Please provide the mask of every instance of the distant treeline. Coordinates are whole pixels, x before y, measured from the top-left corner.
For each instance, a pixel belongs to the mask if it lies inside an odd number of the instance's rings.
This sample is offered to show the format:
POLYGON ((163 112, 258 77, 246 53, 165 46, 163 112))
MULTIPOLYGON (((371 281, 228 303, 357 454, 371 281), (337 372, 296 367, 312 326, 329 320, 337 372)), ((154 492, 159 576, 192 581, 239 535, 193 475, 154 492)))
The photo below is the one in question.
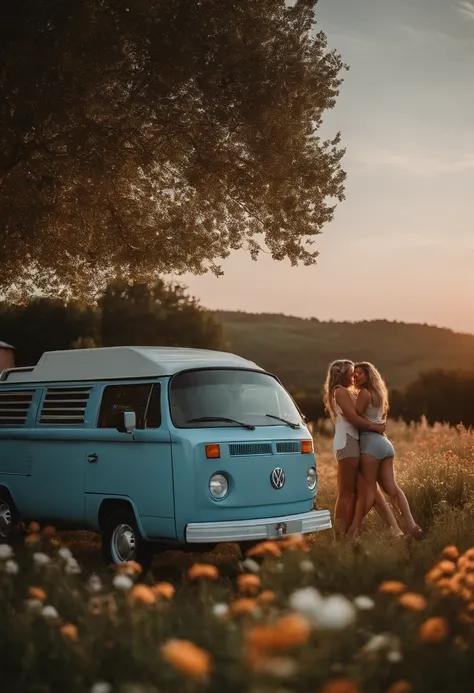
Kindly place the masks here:
MULTIPOLYGON (((299 388, 280 364, 287 362, 291 353, 291 368, 301 368, 301 374, 294 380, 322 383, 323 375, 315 381, 306 370, 304 355, 286 351, 287 341, 295 344, 304 343, 303 334, 313 322, 321 329, 324 323, 283 318, 278 330, 274 324, 269 333, 264 330, 266 316, 262 316, 263 325, 254 320, 245 322, 243 314, 236 314, 245 326, 241 350, 229 334, 229 314, 220 314, 228 319, 222 324, 217 313, 211 313, 203 309, 195 299, 187 294, 185 287, 159 280, 153 285, 118 280, 107 287, 95 305, 39 298, 21 306, 0 301, 0 340, 16 346, 17 366, 35 365, 44 351, 99 346, 135 345, 152 346, 182 346, 230 350, 253 359, 279 376, 292 394, 303 412, 311 422, 325 418, 321 390, 299 388), (257 351, 261 351, 262 359, 245 351, 244 344, 257 346, 256 333, 261 337, 257 351), (268 359, 270 344, 273 349, 274 368, 265 363, 264 354, 268 359), (288 324, 293 327, 292 342, 288 324), (254 327, 254 331, 247 329, 251 322, 254 327)), ((424 415, 429 423, 441 422, 474 426, 474 370, 468 370, 462 361, 462 370, 426 368, 404 387, 392 388, 390 395, 390 417, 407 421, 418 421, 424 415)), ((427 328, 432 336, 448 340, 455 353, 453 340, 458 336, 466 354, 472 337, 458 335, 434 328, 427 328)), ((372 350, 377 342, 373 331, 380 328, 375 324, 365 326, 372 350)), ((322 343, 313 342, 313 360, 320 359, 319 351, 323 351, 322 343)), ((414 326, 405 326, 405 339, 413 331, 414 338, 421 336, 414 326)), ((360 330, 357 325, 344 325, 348 338, 351 330, 360 330)), ((378 365, 383 359, 371 353, 372 358, 378 365)), ((403 326, 391 325, 390 330, 401 330, 403 326)), ((337 327, 328 324, 327 335, 337 327)), ((381 349, 381 356, 387 360, 387 353, 381 349)), ((364 351, 362 340, 359 347, 361 355, 364 351)), ((382 372, 392 369, 389 362, 382 372)), ((405 351, 411 348, 405 341, 405 351)), ((334 348, 333 356, 340 353, 334 348)))
MULTIPOLYGON (((396 419, 401 419, 408 423, 412 421, 419 421, 423 415, 430 425, 438 422, 456 425, 461 423, 468 427, 474 427, 474 371, 450 370, 435 369, 421 374, 403 390, 391 390, 390 395, 390 406, 389 417, 396 419)), ((311 422, 326 417, 322 400, 322 392, 300 392, 294 393, 295 399, 303 412, 311 422)))

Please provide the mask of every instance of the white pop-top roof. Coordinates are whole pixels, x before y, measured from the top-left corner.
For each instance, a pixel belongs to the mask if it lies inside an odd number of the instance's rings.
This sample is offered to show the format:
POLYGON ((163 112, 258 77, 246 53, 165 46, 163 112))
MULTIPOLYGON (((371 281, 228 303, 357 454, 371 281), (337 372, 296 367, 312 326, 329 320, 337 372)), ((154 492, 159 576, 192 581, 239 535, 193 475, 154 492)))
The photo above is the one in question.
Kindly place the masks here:
POLYGON ((4 371, 0 384, 44 382, 99 380, 126 378, 156 377, 173 374, 193 367, 237 367, 264 370, 251 361, 230 353, 210 350, 172 347, 133 347, 121 346, 98 348, 45 352, 34 368, 12 369, 4 371))

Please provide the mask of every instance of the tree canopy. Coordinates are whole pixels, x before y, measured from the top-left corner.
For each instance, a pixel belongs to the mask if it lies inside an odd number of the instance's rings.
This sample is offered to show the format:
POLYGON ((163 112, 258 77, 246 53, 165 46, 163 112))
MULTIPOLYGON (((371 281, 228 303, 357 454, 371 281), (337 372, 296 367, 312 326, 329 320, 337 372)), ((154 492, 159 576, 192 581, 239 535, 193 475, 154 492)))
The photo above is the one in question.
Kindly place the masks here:
POLYGON ((18 296, 38 288, 52 295, 92 296, 117 274, 150 280, 162 272, 220 272, 218 262, 234 249, 246 249, 255 259, 265 247, 274 259, 309 264, 315 261, 314 237, 333 216, 334 205, 345 196, 339 136, 324 142, 318 133, 324 112, 334 107, 344 66, 339 54, 328 49, 325 34, 315 32, 315 0, 297 0, 291 7, 281 0, 2 0, 0 14, 0 290, 18 296))

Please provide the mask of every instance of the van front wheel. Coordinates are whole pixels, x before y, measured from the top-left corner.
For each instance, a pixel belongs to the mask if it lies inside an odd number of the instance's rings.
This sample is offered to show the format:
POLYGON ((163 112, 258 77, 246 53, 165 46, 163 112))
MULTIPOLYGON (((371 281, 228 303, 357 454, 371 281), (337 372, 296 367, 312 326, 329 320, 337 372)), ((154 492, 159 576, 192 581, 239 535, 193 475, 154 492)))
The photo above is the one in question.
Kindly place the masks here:
POLYGON ((135 518, 134 514, 131 510, 121 509, 111 514, 107 519, 104 526, 102 534, 102 552, 104 560, 107 564, 119 564, 134 560, 142 566, 144 574, 150 568, 153 556, 152 546, 141 537, 135 518))

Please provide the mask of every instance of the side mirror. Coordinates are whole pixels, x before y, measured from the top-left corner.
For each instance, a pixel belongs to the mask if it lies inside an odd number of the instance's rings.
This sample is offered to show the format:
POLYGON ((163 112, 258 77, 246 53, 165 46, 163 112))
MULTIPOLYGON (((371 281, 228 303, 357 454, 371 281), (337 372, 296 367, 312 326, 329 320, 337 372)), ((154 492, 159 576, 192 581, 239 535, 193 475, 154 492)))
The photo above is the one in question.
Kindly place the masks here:
POLYGON ((123 433, 132 434, 136 426, 136 416, 135 412, 131 411, 125 411, 119 413, 118 418, 117 430, 123 433))

